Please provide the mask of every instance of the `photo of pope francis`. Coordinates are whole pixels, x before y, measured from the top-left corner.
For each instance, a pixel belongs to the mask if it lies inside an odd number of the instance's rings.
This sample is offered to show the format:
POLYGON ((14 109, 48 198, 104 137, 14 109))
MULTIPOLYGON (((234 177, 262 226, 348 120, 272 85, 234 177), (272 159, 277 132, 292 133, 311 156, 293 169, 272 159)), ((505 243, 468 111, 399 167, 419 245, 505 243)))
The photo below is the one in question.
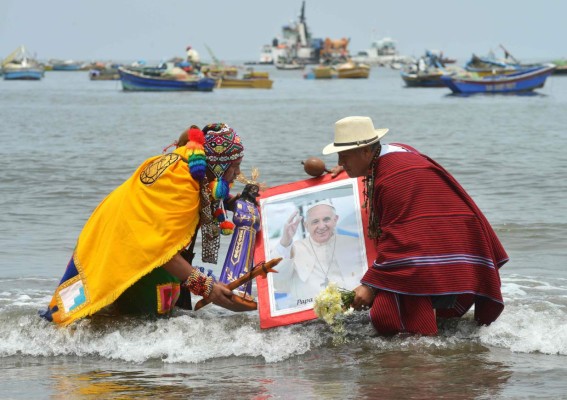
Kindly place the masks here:
POLYGON ((351 290, 359 285, 366 267, 359 236, 349 234, 339 234, 337 227, 340 218, 330 200, 324 200, 308 206, 304 217, 300 217, 298 209, 292 213, 283 227, 281 237, 274 250, 275 254, 285 258, 278 267, 279 273, 273 276, 274 291, 278 294, 276 303, 278 309, 312 306, 315 297, 331 282, 336 283, 340 288, 351 290), (293 241, 302 220, 305 234, 304 238, 293 241))

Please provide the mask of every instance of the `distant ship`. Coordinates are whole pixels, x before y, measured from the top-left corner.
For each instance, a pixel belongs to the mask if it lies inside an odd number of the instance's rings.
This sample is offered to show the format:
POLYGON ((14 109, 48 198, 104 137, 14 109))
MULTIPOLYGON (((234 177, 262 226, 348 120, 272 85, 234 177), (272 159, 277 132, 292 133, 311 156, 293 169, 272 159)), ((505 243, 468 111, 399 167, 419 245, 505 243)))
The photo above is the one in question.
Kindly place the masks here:
POLYGON ((267 44, 262 47, 259 63, 264 64, 287 63, 294 62, 304 64, 315 64, 319 63, 324 41, 318 38, 313 38, 307 26, 305 15, 305 1, 303 1, 299 18, 298 20, 282 27, 282 37, 273 39, 272 44, 267 44))
POLYGON ((370 48, 360 51, 355 56, 351 56, 353 61, 361 62, 366 64, 378 66, 388 66, 396 68, 399 68, 399 65, 408 64, 416 61, 412 57, 400 55, 396 47, 396 41, 389 37, 385 37, 381 39, 372 41, 370 48))

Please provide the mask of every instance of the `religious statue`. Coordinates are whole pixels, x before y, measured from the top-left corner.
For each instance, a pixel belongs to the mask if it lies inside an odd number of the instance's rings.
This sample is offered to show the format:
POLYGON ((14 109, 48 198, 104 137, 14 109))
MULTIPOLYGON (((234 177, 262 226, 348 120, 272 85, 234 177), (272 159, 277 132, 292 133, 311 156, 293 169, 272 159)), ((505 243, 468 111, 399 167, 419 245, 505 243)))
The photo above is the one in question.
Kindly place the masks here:
MULTIPOLYGON (((252 280, 257 277, 266 277, 268 273, 278 273, 273 268, 281 261, 281 257, 267 261, 263 261, 254 266, 253 259, 257 231, 261 230, 261 223, 257 198, 264 185, 256 183, 258 173, 255 168, 252 173, 252 180, 248 180, 244 175, 240 175, 236 178, 246 185, 241 195, 236 198, 233 210, 233 220, 235 227, 224 264, 218 281, 226 284, 228 288, 237 292, 238 296, 234 296, 233 301, 237 304, 231 311, 251 311, 257 309, 257 304, 251 296, 252 280)), ((208 304, 208 300, 202 298, 195 306, 195 311, 208 304)))
MULTIPOLYGON (((256 238, 256 234, 261 228, 257 198, 259 195, 259 185, 254 183, 247 183, 240 197, 235 202, 233 213, 233 221, 235 225, 234 231, 224 264, 220 276, 219 281, 223 283, 228 284, 249 273, 253 267, 253 257, 256 238)), ((251 298, 251 292, 252 282, 249 281, 236 289, 251 298)))

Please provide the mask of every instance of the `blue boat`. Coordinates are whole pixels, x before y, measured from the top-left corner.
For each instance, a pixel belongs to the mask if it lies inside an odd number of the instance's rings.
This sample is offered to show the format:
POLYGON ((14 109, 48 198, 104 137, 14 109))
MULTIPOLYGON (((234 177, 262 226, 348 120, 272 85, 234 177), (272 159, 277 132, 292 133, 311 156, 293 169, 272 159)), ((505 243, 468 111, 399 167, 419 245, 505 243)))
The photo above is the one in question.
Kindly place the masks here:
POLYGON ((83 63, 70 60, 62 61, 55 60, 51 60, 50 63, 52 66, 52 70, 55 71, 78 71, 82 70, 83 67, 83 63))
POLYGON ((22 67, 17 69, 9 68, 5 68, 3 71, 3 75, 4 80, 41 80, 44 75, 44 69, 40 67, 22 67))
POLYGON ((4 80, 41 80, 44 75, 44 67, 35 60, 26 50, 23 45, 21 46, 2 61, 2 71, 4 76, 4 80))
POLYGON ((552 74, 556 67, 554 64, 543 64, 545 65, 522 70, 515 73, 480 77, 452 76, 445 75, 441 78, 445 85, 455 93, 463 94, 482 93, 511 93, 526 92, 543 87, 546 79, 552 74))
POLYGON ((129 70, 121 66, 118 70, 124 91, 203 91, 208 92, 212 91, 215 86, 215 80, 208 78, 202 78, 195 76, 191 76, 187 79, 176 79, 172 77, 160 76, 150 76, 142 73, 129 70))

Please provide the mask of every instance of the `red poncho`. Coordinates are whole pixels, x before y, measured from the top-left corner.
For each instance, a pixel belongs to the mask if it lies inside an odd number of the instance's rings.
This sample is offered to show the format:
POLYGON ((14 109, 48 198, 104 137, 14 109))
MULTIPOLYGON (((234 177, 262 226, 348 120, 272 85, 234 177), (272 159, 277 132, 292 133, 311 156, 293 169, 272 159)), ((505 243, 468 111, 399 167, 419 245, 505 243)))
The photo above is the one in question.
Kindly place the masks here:
POLYGON ((439 317, 461 317, 474 303, 475 307, 475 319, 481 324, 490 324, 499 316, 504 307, 500 287, 499 268, 509 259, 491 226, 471 198, 453 177, 437 163, 408 146, 398 145, 409 151, 389 153, 380 157, 377 163, 374 204, 382 232, 376 243, 378 257, 361 281, 366 284, 378 289, 370 314, 375 327, 380 333, 391 334, 402 332, 429 334, 437 333, 435 317, 431 304, 431 295, 457 295, 457 300, 453 308, 436 311, 439 317))

